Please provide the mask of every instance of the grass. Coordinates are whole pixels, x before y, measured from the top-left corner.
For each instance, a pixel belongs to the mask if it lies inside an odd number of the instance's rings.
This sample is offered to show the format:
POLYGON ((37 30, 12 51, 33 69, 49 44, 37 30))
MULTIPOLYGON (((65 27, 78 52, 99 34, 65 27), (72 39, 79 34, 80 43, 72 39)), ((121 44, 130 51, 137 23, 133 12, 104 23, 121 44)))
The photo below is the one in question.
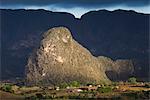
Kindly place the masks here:
POLYGON ((13 94, 8 92, 0 91, 0 100, 24 100, 24 97, 22 96, 13 94))
POLYGON ((104 87, 99 87, 97 90, 98 92, 103 93, 107 93, 112 92, 112 88, 108 86, 104 87))
MULTIPOLYGON (((123 100, 121 99, 128 100, 134 100, 139 99, 144 100, 142 99, 147 99, 149 98, 150 90, 148 82, 145 86, 145 84, 123 84, 121 85, 117 83, 115 83, 111 85, 102 86, 97 88, 99 89, 95 90, 84 90, 81 92, 68 92, 67 89, 60 89, 59 91, 46 89, 46 90, 39 87, 23 87, 18 89, 17 91, 19 91, 24 94, 23 95, 19 94, 20 95, 15 95, 15 93, 10 93, 9 91, 5 92, 3 91, 6 90, 11 90, 9 86, 7 85, 3 85, 2 94, 4 95, 2 96, 4 99, 11 98, 23 98, 32 100, 47 99, 88 99, 97 98, 106 99, 108 98, 112 100, 123 100), (114 86, 118 86, 120 88, 116 88, 120 91, 114 91, 114 86), (123 99, 126 98, 128 99, 123 99)), ((78 86, 77 82, 72 82, 73 86, 78 86)), ((68 86, 68 84, 63 86, 68 86)))

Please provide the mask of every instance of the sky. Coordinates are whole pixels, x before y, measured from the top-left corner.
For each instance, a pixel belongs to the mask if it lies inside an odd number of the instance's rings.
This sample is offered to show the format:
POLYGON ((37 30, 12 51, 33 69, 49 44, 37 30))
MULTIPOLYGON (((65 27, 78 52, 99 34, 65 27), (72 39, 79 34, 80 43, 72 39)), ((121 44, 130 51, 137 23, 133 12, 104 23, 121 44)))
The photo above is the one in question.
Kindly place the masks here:
POLYGON ((150 15, 150 0, 0 0, 0 8, 3 9, 43 9, 52 11, 57 12, 67 12, 72 14, 77 18, 79 18, 84 14, 90 11, 94 10, 98 10, 105 9, 111 11, 118 9, 131 10, 133 10, 137 12, 144 13, 149 13, 150 15))

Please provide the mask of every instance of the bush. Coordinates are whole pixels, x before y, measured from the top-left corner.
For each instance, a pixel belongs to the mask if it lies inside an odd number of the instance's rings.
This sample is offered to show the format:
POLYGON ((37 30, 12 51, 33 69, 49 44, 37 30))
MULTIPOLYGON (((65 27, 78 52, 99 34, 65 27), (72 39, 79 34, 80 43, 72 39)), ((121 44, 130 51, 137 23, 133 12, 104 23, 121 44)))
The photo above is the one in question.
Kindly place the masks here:
POLYGON ((79 87, 80 85, 80 83, 76 81, 74 81, 69 84, 71 87, 79 87))
POLYGON ((87 83, 83 84, 87 86, 92 85, 96 85, 96 82, 89 82, 87 83))
POLYGON ((42 99, 43 97, 44 96, 40 93, 37 93, 36 96, 37 98, 42 99))
POLYGON ((63 89, 69 86, 67 83, 63 83, 58 86, 63 89))
POLYGON ((79 87, 80 85, 80 83, 76 81, 73 81, 69 83, 63 83, 58 86, 63 89, 69 86, 70 87, 79 87))
POLYGON ((116 86, 120 83, 116 82, 112 82, 111 86, 112 84, 112 86, 116 86))
POLYGON ((96 90, 101 93, 105 93, 112 92, 112 88, 110 87, 100 87, 96 90))
POLYGON ((2 90, 6 92, 12 92, 12 85, 8 84, 6 84, 2 86, 2 90))
POLYGON ((132 77, 128 79, 128 82, 132 84, 136 84, 137 82, 135 77, 132 77))
POLYGON ((150 84, 146 83, 144 87, 149 88, 150 88, 150 84))

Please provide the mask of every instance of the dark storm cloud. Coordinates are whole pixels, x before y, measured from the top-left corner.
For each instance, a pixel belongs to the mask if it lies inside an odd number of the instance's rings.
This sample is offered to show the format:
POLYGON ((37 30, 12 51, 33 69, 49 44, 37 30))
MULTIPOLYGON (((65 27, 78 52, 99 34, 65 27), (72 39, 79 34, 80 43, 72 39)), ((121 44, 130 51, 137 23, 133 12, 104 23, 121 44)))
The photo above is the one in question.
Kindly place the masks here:
POLYGON ((73 7, 77 6, 86 7, 101 6, 119 5, 124 4, 122 5, 131 6, 145 6, 149 5, 149 0, 2 0, 0 1, 2 6, 8 6, 17 5, 32 6, 44 6, 51 5, 55 4, 53 5, 58 5, 66 8, 69 7, 73 7))

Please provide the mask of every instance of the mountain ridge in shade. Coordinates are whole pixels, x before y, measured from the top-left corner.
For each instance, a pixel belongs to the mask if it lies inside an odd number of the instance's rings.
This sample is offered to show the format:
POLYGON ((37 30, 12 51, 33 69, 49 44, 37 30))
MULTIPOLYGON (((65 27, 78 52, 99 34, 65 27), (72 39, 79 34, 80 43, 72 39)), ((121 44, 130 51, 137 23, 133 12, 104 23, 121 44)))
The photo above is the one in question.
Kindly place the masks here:
POLYGON ((98 56, 105 56, 109 57, 113 59, 132 59, 136 65, 134 75, 139 78, 143 80, 148 79, 149 63, 148 54, 149 56, 149 47, 148 43, 149 39, 149 14, 135 13, 131 11, 116 11, 110 12, 112 11, 95 11, 98 13, 91 13, 89 12, 83 15, 81 19, 76 19, 73 15, 59 12, 55 12, 55 13, 47 11, 41 10, 34 10, 30 11, 26 10, 4 10, 0 9, 1 23, 1 28, 2 62, 2 75, 3 79, 14 77, 24 77, 24 69, 27 62, 27 59, 32 51, 39 42, 41 38, 42 33, 50 28, 58 26, 63 26, 68 28, 73 34, 74 39, 84 46, 90 50, 93 55, 98 56))

